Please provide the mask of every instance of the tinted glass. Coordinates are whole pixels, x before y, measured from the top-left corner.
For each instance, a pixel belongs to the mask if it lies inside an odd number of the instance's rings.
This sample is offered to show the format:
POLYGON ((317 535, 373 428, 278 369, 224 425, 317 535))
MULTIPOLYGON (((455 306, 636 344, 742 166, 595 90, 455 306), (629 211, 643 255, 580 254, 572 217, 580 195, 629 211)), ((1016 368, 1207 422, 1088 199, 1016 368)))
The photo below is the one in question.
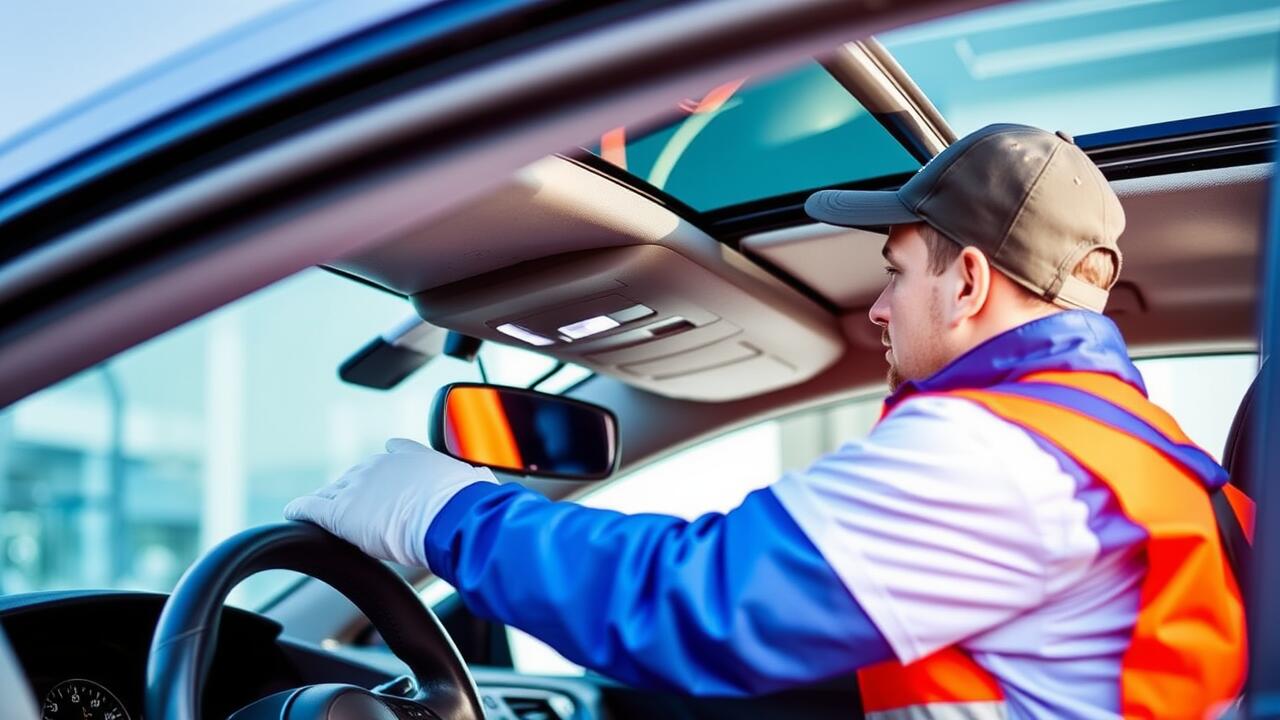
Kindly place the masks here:
POLYGON ((900 30, 879 37, 961 136, 992 122, 1016 122, 1081 134, 1277 105, 1277 55, 1280 50, 1280 6, 1273 0, 1055 0, 1006 4, 900 30))
POLYGON ((700 211, 831 185, 917 170, 919 164, 856 100, 817 63, 810 63, 785 74, 771 78, 732 81, 711 90, 701 99, 682 102, 677 119, 652 132, 638 132, 632 128, 619 128, 605 135, 592 151, 700 211))
POLYGON ((435 440, 450 454, 469 462, 531 475, 589 479, 607 476, 613 468, 616 451, 616 430, 612 416, 598 408, 539 393, 516 389, 487 386, 459 386, 448 390, 442 407, 435 408, 440 432, 435 440))
MULTIPOLYGON (((341 383, 335 370, 344 358, 413 311, 406 301, 314 268, 247 297, 0 410, 0 595, 29 591, 91 587, 167 591, 198 555, 227 536, 256 524, 282 520, 282 508, 293 497, 317 489, 397 436, 428 441, 424 412, 439 387, 447 382, 480 380, 477 366, 449 357, 438 357, 388 393, 341 383)), ((491 378, 505 383, 526 383, 543 375, 555 363, 551 358, 507 346, 487 343, 480 352, 491 378)), ((289 576, 268 573, 252 577, 232 594, 238 604, 255 606, 289 584, 289 576)))

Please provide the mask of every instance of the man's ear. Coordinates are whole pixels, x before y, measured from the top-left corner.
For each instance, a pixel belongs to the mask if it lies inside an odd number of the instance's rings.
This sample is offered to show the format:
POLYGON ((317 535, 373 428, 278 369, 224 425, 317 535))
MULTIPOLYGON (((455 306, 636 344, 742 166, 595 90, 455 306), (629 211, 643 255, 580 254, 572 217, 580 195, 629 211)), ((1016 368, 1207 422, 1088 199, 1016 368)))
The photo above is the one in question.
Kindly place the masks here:
POLYGON ((992 277, 992 268, 984 253, 973 247, 964 247, 952 266, 955 280, 953 288, 951 321, 953 325, 976 316, 985 306, 989 295, 992 277))

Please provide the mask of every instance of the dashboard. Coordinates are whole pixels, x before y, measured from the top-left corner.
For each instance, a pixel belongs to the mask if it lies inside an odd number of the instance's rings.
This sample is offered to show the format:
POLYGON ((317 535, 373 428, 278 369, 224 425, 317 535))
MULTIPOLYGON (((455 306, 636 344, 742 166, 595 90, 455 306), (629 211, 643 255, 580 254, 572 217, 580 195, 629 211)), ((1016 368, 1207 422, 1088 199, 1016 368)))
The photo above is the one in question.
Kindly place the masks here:
MULTIPOLYGON (((27 678, 43 720, 142 720, 146 668, 152 636, 167 595, 150 593, 109 591, 40 592, 0 597, 0 624, 27 678)), ((599 677, 551 677, 527 675, 505 668, 471 665, 487 720, 638 720, 659 717, 675 720, 728 720, 732 718, 808 718, 830 720, 860 717, 860 701, 853 677, 761 698, 693 698, 623 686, 599 677)), ((220 634, 203 699, 203 718, 221 720, 242 707, 275 692, 319 683, 344 683, 370 688, 388 683, 410 672, 405 664, 382 646, 323 648, 284 637, 281 626, 272 620, 241 609, 225 608, 221 619, 220 634)), ((0 719, 12 716, 0 696, 0 719)))
MULTIPOLYGON (((141 720, 145 672, 151 638, 166 596, 147 593, 117 593, 53 592, 0 598, 0 623, 24 669, 44 720, 141 720)), ((276 641, 281 631, 279 624, 248 612, 230 608, 223 615, 220 637, 205 696, 205 717, 223 717, 266 694, 304 684, 301 675, 276 641)))
MULTIPOLYGON (((33 593, 0 597, 0 624, 23 669, 44 720, 141 720, 147 662, 152 636, 167 595, 113 590, 33 593)), ((471 665, 487 720, 640 720, 657 717, 675 720, 726 720, 743 717, 831 720, 861 717, 856 680, 850 677, 761 698, 693 698, 623 686, 599 677, 547 677, 522 674, 512 669, 471 665)), ((323 648, 284 637, 279 623, 248 611, 226 607, 221 618, 220 635, 203 699, 203 718, 219 720, 262 697, 284 690, 319 683, 344 683, 370 688, 388 683, 409 672, 408 667, 383 646, 323 648)), ((0 696, 0 719, 12 714, 0 696)))
MULTIPOLYGON (((106 591, 40 592, 0 598, 0 623, 26 675, 43 720, 142 720, 146 667, 152 636, 167 596, 153 593, 106 591)), ((283 638, 280 624, 248 611, 228 607, 223 611, 218 643, 203 699, 204 718, 225 718, 238 709, 272 693, 311 684, 339 682, 373 688, 407 673, 407 667, 389 651, 364 648, 323 649, 283 638)), ((488 720, 590 720, 600 715, 599 692, 590 683, 522 676, 507 668, 473 668, 488 720)))

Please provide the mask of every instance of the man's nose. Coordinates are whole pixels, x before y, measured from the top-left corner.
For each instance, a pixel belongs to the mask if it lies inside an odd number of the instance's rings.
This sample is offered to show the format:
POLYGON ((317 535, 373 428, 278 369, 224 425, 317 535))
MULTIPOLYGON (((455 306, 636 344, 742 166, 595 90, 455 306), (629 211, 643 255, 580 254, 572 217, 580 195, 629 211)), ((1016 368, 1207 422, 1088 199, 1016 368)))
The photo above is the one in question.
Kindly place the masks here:
POLYGON ((889 304, 887 299, 888 287, 886 286, 870 309, 869 314, 869 318, 871 322, 882 327, 887 327, 890 319, 889 304))

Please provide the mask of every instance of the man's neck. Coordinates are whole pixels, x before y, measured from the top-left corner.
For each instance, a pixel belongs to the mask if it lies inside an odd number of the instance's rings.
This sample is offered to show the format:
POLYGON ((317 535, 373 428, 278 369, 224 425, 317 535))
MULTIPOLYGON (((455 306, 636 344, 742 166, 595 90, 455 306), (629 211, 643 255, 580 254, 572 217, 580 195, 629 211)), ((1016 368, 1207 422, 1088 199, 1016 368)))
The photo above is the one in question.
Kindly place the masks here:
POLYGON ((1064 312, 1063 308, 1047 303, 1038 302, 1033 304, 1029 303, 1011 308, 998 308, 984 313, 973 320, 973 326, 955 357, 960 357, 977 347, 1000 335, 1034 321, 1064 312))

